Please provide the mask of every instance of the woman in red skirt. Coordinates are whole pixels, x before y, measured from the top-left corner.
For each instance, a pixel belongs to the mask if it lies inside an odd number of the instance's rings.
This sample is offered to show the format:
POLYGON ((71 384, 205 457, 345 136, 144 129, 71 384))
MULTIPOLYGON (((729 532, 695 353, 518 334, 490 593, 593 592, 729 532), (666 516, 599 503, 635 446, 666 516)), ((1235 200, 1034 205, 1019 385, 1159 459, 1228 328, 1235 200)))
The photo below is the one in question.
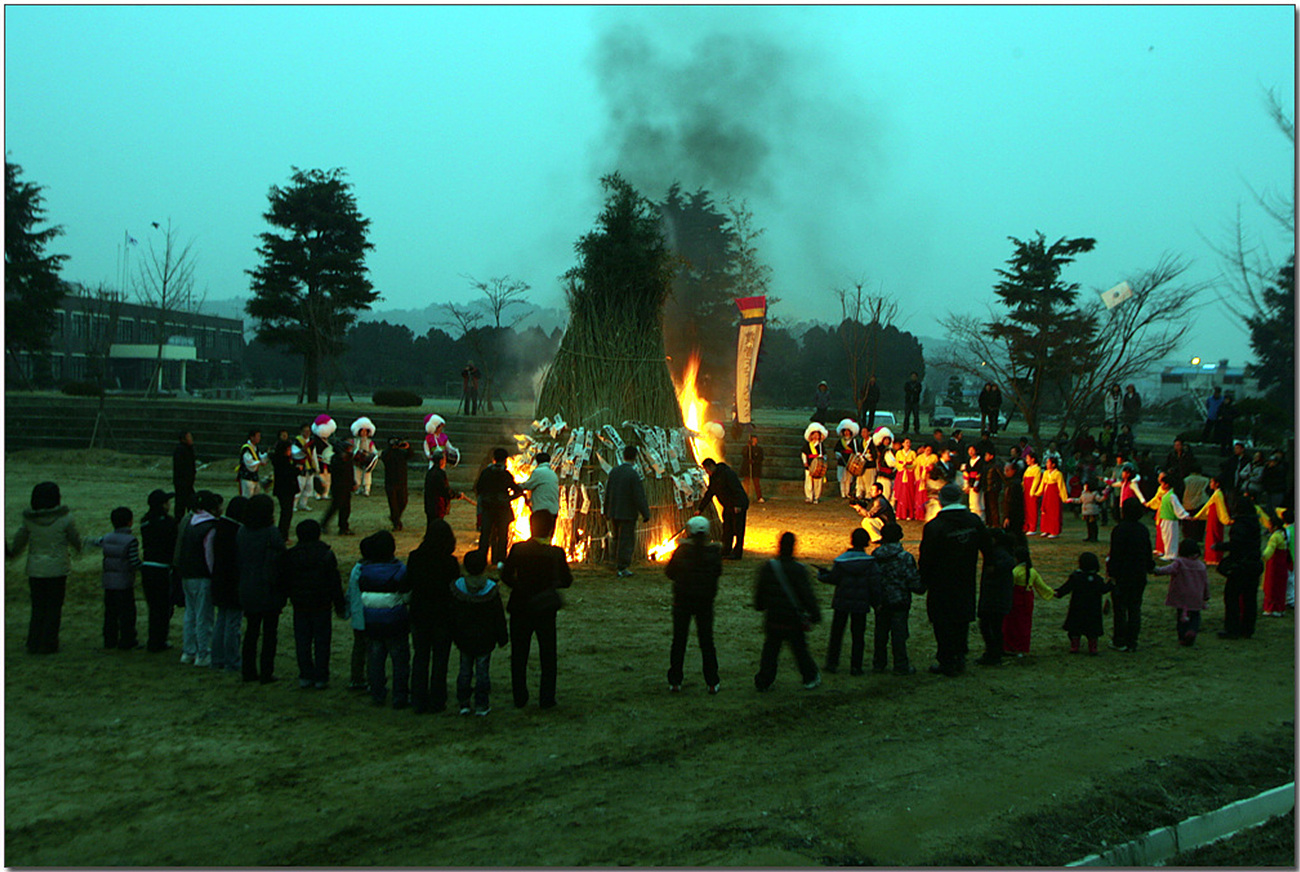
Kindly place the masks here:
POLYGON ((1264 594, 1263 613, 1268 616, 1284 616, 1287 605, 1288 578, 1292 571, 1292 563, 1290 538, 1293 532, 1291 509, 1283 509, 1280 518, 1276 515, 1270 516, 1269 521, 1272 532, 1263 553, 1265 564, 1263 588, 1264 594))
POLYGON ((1034 491, 1041 499, 1041 535, 1050 538, 1058 538, 1062 528, 1062 505, 1068 498, 1064 476, 1057 466, 1056 458, 1049 456, 1046 460, 1046 466, 1034 491))
POLYGON ((1027 546, 1017 546, 1016 551, 1017 565, 1013 571, 1013 596, 1011 612, 1004 618, 1003 627, 1004 652, 1011 655, 1022 656, 1029 653, 1035 594, 1047 600, 1054 597, 1054 590, 1045 583, 1031 562, 1027 546))
POLYGON ((1032 454, 1026 453, 1025 458, 1027 465, 1024 471, 1022 484, 1025 504, 1025 510, 1024 533, 1033 534, 1038 531, 1040 500, 1037 490, 1042 473, 1041 468, 1032 454))
POLYGON ((1202 520, 1206 521, 1204 549, 1204 559, 1208 566, 1218 564, 1220 553, 1214 546, 1224 541, 1225 527, 1231 522, 1230 515, 1218 478, 1213 476, 1208 483, 1212 496, 1194 517, 1195 520, 1202 520))
POLYGON ((918 518, 915 514, 916 460, 917 456, 911 445, 911 438, 903 438, 901 447, 894 453, 898 471, 895 483, 894 497, 896 520, 909 520, 918 518))

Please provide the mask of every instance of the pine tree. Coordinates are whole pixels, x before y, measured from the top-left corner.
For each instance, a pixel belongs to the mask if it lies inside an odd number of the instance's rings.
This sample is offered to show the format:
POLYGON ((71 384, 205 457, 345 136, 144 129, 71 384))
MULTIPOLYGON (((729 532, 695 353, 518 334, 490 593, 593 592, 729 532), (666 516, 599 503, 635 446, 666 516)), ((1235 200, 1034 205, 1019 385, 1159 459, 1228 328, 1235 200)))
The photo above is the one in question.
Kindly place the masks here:
POLYGON ((317 402, 322 363, 339 355, 345 347, 344 338, 358 311, 369 309, 378 296, 367 276, 364 254, 374 246, 366 240, 370 222, 357 209, 355 197, 342 169, 299 171, 295 166, 289 187, 272 186, 269 193, 270 207, 263 217, 282 232, 264 232, 257 252, 264 262, 251 271, 253 297, 245 307, 249 315, 257 319, 257 338, 302 356, 307 402, 317 402))
POLYGON ((36 229, 44 217, 42 187, 32 182, 20 180, 21 166, 6 161, 5 230, 5 275, 6 345, 11 357, 19 350, 37 354, 48 350, 55 323, 55 311, 65 291, 59 273, 66 255, 45 253, 46 246, 65 231, 59 225, 36 229))

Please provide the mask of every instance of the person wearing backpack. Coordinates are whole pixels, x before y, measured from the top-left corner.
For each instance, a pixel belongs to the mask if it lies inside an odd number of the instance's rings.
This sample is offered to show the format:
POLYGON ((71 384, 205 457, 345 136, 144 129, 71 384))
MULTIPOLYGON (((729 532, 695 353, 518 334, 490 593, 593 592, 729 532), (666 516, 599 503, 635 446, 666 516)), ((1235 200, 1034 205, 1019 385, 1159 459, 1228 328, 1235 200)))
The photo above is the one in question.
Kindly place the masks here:
POLYGON ((765 638, 760 659, 759 669, 754 679, 756 689, 761 693, 770 690, 776 677, 778 657, 782 645, 789 642, 806 689, 814 689, 821 684, 821 675, 808 648, 806 633, 820 618, 820 609, 811 587, 805 567, 794 559, 796 536, 787 530, 779 537, 778 558, 766 562, 759 571, 755 588, 754 608, 764 613, 765 638))
POLYGON ((888 653, 892 644, 895 675, 913 675, 917 670, 910 663, 906 645, 909 634, 909 620, 912 595, 924 592, 915 558, 901 546, 903 531, 899 523, 893 522, 881 529, 881 543, 872 554, 877 571, 873 668, 876 673, 885 672, 888 666, 888 653))

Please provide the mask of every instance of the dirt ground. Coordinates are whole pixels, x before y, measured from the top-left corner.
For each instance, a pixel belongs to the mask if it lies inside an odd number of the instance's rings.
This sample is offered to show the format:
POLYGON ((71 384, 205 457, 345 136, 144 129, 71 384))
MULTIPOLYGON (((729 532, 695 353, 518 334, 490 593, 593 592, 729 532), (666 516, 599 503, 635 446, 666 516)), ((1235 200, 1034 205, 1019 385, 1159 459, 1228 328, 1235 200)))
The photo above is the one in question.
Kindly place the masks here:
MULTIPOLYGON (((696 648, 689 649, 684 693, 668 695, 669 585, 657 567, 642 564, 633 579, 617 580, 608 569, 580 568, 559 621, 559 706, 548 711, 510 706, 508 650, 493 657, 493 712, 485 719, 378 709, 346 689, 349 626, 335 622, 332 688, 322 692, 297 689, 290 616, 281 619, 277 685, 253 685, 178 663, 181 612, 172 620, 175 651, 159 654, 102 650, 98 551, 74 560, 59 655, 33 658, 22 649, 29 611, 23 558, 5 566, 5 866, 311 865, 517 866, 572 865, 760 866, 989 864, 1060 865, 1158 826, 1293 779, 1295 690, 1294 619, 1262 617, 1255 640, 1228 642, 1213 637, 1222 616, 1218 575, 1202 638, 1192 650, 1177 646, 1161 582, 1148 586, 1138 654, 1069 655, 1063 631, 1064 600, 1037 604, 1031 657, 950 679, 926 674, 935 646, 920 601, 912 608, 910 648, 917 676, 827 674, 819 690, 804 691, 787 651, 773 692, 759 696, 751 686, 761 642, 760 616, 750 608, 754 572, 786 528, 799 534, 799 558, 824 565, 844 548, 857 516, 831 500, 812 507, 789 490, 750 511, 747 560, 727 566, 716 609, 723 692, 706 695, 696 648)), ((37 480, 57 479, 84 535, 107 532, 107 513, 119 503, 143 511, 148 490, 168 484, 168 462, 108 453, 22 453, 5 458, 5 533, 10 539, 37 480)), ((1061 540, 1034 542, 1035 561, 1049 583, 1059 586, 1083 549, 1081 523, 1069 518, 1061 540)), ((381 527, 387 509, 377 495, 354 501, 353 527, 363 535, 381 527)), ((473 507, 457 502, 450 517, 464 553, 472 542, 473 507)), ((398 551, 408 553, 424 530, 418 494, 398 551)), ((232 493, 225 469, 201 471, 198 485, 232 493)), ((327 537, 345 566, 355 560, 358 538, 327 537)), ((828 620, 810 635, 815 654, 824 655, 828 620)), ((908 547, 915 551, 921 524, 904 521, 908 547)), ((817 591, 829 618, 830 588, 817 591)))

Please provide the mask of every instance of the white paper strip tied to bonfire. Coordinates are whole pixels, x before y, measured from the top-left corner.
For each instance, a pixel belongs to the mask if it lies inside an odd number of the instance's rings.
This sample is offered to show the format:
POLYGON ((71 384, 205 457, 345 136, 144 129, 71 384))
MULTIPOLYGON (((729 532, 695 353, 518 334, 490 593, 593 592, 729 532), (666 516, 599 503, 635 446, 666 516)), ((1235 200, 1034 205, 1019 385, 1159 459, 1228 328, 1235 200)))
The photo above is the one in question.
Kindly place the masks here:
POLYGON ((611 424, 605 424, 601 432, 601 439, 613 447, 615 451, 615 457, 621 460, 622 454, 625 447, 625 443, 615 427, 611 424))

